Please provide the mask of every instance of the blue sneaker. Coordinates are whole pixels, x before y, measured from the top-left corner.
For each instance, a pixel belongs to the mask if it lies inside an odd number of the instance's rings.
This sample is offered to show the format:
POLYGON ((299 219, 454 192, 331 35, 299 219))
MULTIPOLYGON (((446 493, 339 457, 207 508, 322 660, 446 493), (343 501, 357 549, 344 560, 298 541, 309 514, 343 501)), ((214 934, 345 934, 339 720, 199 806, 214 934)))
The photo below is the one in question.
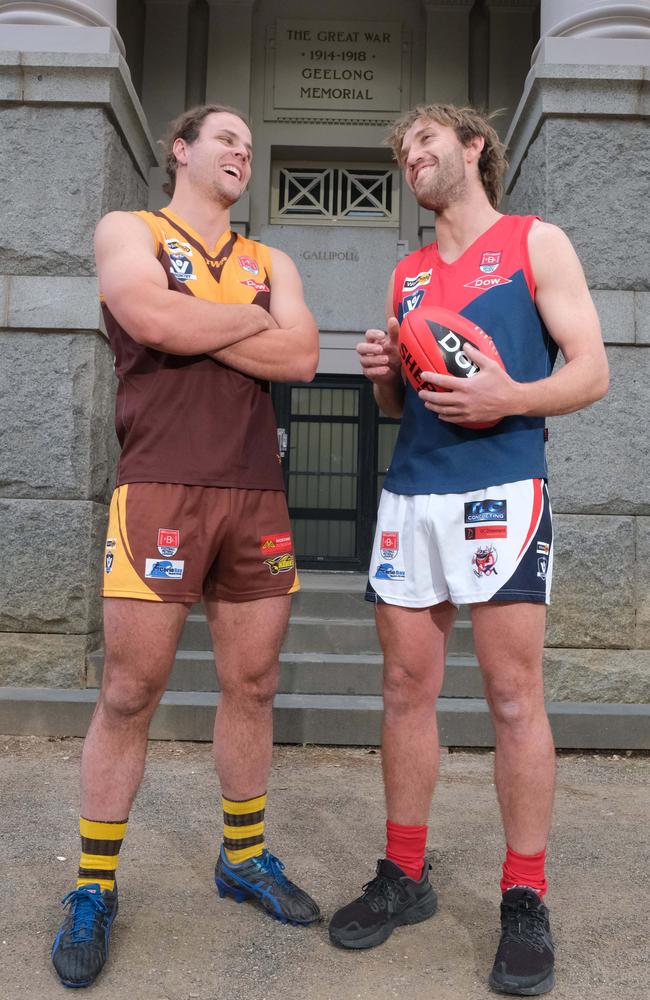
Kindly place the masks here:
POLYGON ((322 919, 319 907, 312 898, 284 875, 284 864, 266 849, 258 856, 237 864, 231 864, 227 859, 223 845, 215 869, 215 881, 220 897, 232 896, 238 904, 249 899, 265 910, 269 915, 283 923, 298 925, 307 925, 322 919))
POLYGON ((108 955, 110 929, 118 910, 117 883, 114 891, 101 890, 99 884, 89 884, 69 892, 63 899, 63 905, 68 908, 68 913, 55 939, 51 954, 55 969, 63 985, 72 988, 84 987, 93 983, 105 964, 108 955))

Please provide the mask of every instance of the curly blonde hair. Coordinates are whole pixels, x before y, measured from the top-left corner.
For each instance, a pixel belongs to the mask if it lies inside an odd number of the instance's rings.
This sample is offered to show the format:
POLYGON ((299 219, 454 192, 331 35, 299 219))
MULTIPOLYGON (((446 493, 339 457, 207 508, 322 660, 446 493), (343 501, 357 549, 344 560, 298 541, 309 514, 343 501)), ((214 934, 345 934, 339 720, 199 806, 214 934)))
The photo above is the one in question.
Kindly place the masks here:
POLYGON ((169 179, 163 186, 163 191, 171 198, 174 193, 176 180, 177 164, 176 158, 173 152, 173 146, 176 139, 180 138, 189 144, 193 143, 198 137, 203 122, 211 113, 229 113, 239 118, 248 126, 248 122, 245 116, 238 110, 230 106, 214 104, 208 104, 188 109, 170 123, 165 138, 159 142, 163 149, 164 166, 169 179))
POLYGON ((402 148, 405 133, 420 119, 434 121, 440 125, 453 128, 459 141, 464 145, 468 145, 474 137, 482 137, 485 141, 478 165, 481 180, 491 205, 496 209, 500 202, 503 192, 503 178, 508 166, 505 154, 506 147, 501 141, 496 131, 488 122, 496 113, 484 115, 472 107, 458 107, 446 104, 417 105, 392 124, 384 141, 392 149, 397 162, 403 165, 402 148))

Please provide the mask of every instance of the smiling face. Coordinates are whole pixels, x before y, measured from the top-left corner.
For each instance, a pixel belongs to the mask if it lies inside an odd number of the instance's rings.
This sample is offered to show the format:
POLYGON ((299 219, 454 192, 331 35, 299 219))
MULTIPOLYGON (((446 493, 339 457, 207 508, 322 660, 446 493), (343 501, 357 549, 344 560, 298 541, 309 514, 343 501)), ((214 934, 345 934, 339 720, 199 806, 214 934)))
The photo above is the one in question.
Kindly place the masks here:
POLYGON ((196 189, 224 208, 228 208, 238 200, 248 184, 251 174, 252 144, 250 129, 240 118, 229 112, 213 112, 207 116, 201 125, 198 136, 192 143, 178 137, 174 142, 173 151, 178 164, 177 183, 189 184, 191 188, 196 189))
POLYGON ((438 212, 463 199, 468 189, 469 165, 476 159, 472 145, 466 147, 459 141, 453 128, 441 125, 432 120, 418 119, 406 132, 402 142, 400 159, 407 184, 414 193, 418 202, 422 207, 438 212))

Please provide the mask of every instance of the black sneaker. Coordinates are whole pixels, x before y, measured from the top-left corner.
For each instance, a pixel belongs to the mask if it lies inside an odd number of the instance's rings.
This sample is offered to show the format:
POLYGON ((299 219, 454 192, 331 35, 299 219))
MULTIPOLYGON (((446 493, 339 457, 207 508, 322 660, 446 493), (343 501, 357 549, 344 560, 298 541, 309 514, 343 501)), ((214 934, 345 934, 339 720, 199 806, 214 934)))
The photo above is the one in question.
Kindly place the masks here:
POLYGON ((284 875, 284 864, 266 848, 260 855, 238 864, 231 864, 227 859, 223 845, 215 869, 215 881, 220 897, 232 896, 238 904, 248 899, 255 902, 271 916, 283 923, 298 925, 307 925, 322 919, 319 907, 312 898, 284 875))
POLYGON ((405 875, 401 868, 386 859, 380 859, 377 864, 377 876, 363 886, 362 895, 335 913, 329 925, 329 935, 333 943, 344 948, 357 949, 371 948, 384 942, 397 926, 417 923, 429 918, 437 911, 437 897, 428 880, 429 865, 425 865, 421 878, 416 881, 405 875))
POLYGON ((541 995, 551 990, 554 985, 554 948, 550 927, 548 910, 534 890, 524 886, 516 886, 503 893, 501 908, 502 933, 488 985, 503 993, 527 996, 541 995))
POLYGON ((89 986, 101 971, 108 957, 110 929, 118 910, 117 884, 114 892, 102 891, 99 884, 89 884, 72 891, 65 896, 62 902, 69 910, 53 944, 51 955, 55 969, 63 985, 72 988, 89 986))

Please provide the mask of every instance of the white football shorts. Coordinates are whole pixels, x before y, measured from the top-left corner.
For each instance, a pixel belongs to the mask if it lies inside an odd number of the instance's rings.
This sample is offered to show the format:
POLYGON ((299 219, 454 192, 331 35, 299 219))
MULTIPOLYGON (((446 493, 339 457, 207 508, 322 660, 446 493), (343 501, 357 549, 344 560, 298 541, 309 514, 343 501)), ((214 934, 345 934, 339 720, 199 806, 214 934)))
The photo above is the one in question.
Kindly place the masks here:
POLYGON ((381 497, 366 594, 366 600, 416 608, 432 606, 445 601, 458 605, 498 601, 549 603, 553 560, 552 518, 547 485, 543 479, 533 479, 495 486, 463 494, 400 495, 383 490, 381 497))

